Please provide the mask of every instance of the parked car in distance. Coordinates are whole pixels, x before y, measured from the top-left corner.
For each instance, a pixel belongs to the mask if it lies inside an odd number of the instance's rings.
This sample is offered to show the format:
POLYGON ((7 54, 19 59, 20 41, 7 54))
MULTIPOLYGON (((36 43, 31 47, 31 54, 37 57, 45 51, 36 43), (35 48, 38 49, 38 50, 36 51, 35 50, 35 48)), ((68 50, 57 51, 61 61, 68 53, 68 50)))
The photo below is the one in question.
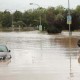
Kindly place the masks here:
POLYGON ((10 52, 11 52, 7 47, 6 45, 0 45, 0 61, 1 59, 5 60, 7 58, 11 58, 10 52))

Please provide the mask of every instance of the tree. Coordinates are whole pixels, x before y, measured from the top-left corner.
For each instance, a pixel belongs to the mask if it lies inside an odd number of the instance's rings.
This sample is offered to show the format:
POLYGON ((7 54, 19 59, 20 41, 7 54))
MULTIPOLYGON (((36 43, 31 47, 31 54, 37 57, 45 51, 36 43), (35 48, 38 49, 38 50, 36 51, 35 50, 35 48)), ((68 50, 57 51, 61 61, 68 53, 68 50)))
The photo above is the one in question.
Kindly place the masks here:
POLYGON ((63 6, 62 8, 61 6, 56 8, 52 7, 48 9, 47 17, 48 27, 47 31, 50 33, 60 33, 62 31, 64 19, 63 13, 64 15, 64 11, 63 6))
POLYGON ((5 27, 10 27, 12 23, 12 20, 11 15, 9 11, 5 11, 3 12, 2 21, 2 26, 5 27))
POLYGON ((2 22, 3 16, 3 12, 0 12, 0 27, 2 27, 2 22))
POLYGON ((17 24, 17 26, 25 27, 27 25, 22 21, 18 21, 17 24))
POLYGON ((76 21, 78 25, 78 29, 80 29, 80 5, 78 5, 75 10, 77 21, 76 21))
POLYGON ((28 26, 31 26, 33 21, 32 11, 30 10, 26 11, 23 13, 23 18, 22 19, 24 23, 28 26))
POLYGON ((19 11, 15 11, 15 13, 13 15, 13 19, 15 22, 23 20, 22 19, 22 13, 19 11))
POLYGON ((74 11, 78 12, 76 13, 80 15, 80 6, 79 4, 76 8, 76 10, 74 11))
POLYGON ((75 30, 79 29, 80 23, 80 16, 79 18, 80 14, 78 16, 78 13, 74 10, 71 11, 72 20, 71 29, 72 31, 75 30))
POLYGON ((48 25, 53 26, 54 24, 55 15, 55 11, 54 7, 51 7, 47 9, 46 20, 47 18, 48 25))
POLYGON ((65 8, 63 6, 59 5, 60 6, 55 7, 55 12, 56 16, 58 14, 64 14, 64 12, 65 8))

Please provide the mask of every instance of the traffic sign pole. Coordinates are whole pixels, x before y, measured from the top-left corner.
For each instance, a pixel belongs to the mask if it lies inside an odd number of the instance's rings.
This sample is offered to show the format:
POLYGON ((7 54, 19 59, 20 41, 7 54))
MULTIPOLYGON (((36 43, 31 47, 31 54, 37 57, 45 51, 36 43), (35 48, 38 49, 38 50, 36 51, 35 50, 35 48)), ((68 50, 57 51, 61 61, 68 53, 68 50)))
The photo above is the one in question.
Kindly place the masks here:
POLYGON ((67 16, 67 23, 69 26, 69 36, 71 36, 71 26, 70 26, 72 22, 72 18, 70 14, 67 16))
POLYGON ((71 21, 70 10, 70 4, 69 0, 68 1, 68 18, 69 16, 68 20, 69 19, 67 24, 69 24, 69 36, 71 36, 71 21))

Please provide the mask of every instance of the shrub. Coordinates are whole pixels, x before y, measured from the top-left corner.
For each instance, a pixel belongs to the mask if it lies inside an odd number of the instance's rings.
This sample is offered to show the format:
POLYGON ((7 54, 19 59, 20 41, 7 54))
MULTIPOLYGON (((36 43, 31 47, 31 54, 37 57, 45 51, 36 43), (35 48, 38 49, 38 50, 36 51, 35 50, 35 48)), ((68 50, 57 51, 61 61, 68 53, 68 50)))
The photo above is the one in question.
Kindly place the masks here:
POLYGON ((47 31, 48 33, 52 33, 56 34, 57 33, 61 33, 62 30, 57 28, 58 27, 53 26, 49 26, 48 28, 47 26, 47 31))

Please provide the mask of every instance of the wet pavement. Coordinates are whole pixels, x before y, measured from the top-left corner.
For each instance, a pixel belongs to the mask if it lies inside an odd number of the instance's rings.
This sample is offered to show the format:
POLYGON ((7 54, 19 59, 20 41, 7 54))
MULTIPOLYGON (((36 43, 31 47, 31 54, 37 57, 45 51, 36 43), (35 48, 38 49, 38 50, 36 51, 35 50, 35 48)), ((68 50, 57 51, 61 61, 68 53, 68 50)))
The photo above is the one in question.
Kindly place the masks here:
POLYGON ((0 44, 6 44, 9 49, 11 50, 12 59, 7 59, 3 61, 2 59, 0 62, 0 80, 80 80, 80 50, 78 46, 77 45, 77 41, 78 41, 80 37, 80 33, 76 32, 73 33, 71 38, 69 38, 68 32, 64 32, 61 34, 54 35, 50 35, 46 33, 42 33, 38 31, 32 31, 28 32, 0 32, 0 44))

